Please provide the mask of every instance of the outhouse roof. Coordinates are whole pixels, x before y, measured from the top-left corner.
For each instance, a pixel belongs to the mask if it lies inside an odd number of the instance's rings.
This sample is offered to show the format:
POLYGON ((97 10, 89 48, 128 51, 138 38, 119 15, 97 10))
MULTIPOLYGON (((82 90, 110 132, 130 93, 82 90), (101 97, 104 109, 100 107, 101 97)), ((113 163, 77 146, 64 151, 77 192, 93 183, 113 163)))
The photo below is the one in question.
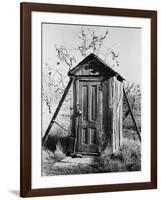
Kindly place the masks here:
POLYGON ((99 72, 100 75, 105 77, 106 78, 113 77, 111 76, 116 76, 119 81, 121 81, 125 80, 120 74, 115 71, 110 67, 101 59, 97 56, 94 54, 92 53, 90 54, 85 58, 75 67, 68 72, 68 76, 75 76, 77 72, 83 68, 86 69, 91 69, 93 74, 99 72))

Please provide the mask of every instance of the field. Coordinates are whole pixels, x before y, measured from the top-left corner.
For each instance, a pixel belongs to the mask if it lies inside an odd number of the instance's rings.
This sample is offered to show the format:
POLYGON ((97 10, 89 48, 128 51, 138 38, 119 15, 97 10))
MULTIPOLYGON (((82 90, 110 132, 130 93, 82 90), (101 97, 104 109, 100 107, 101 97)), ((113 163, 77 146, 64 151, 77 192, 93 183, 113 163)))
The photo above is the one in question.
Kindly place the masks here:
MULTIPOLYGON (((64 150, 67 140, 69 134, 56 124, 53 126, 47 141, 46 144, 46 148, 42 148, 42 175, 45 176, 59 175, 78 174, 101 173, 110 172, 141 171, 141 146, 132 121, 130 115, 123 121, 123 142, 118 151, 110 155, 105 153, 98 157, 93 157, 73 158, 67 157, 64 150)), ((60 111, 57 121, 59 123, 66 129, 70 130, 70 115, 69 110, 65 104, 65 109, 63 109, 63 112, 60 111)), ((52 115, 47 114, 47 111, 42 114, 44 115, 43 130, 45 131, 52 115)), ((139 113, 135 113, 136 121, 139 128, 141 131, 141 117, 139 113)))
POLYGON ((117 172, 136 171, 140 171, 141 169, 141 151, 139 142, 134 141, 127 139, 126 139, 118 152, 114 152, 116 154, 108 155, 105 154, 99 157, 92 157, 87 159, 86 157, 80 158, 70 158, 66 157, 66 156, 61 149, 61 147, 57 147, 56 151, 54 152, 47 150, 43 150, 43 162, 42 175, 45 176, 59 175, 80 174, 98 173, 113 172, 117 172))

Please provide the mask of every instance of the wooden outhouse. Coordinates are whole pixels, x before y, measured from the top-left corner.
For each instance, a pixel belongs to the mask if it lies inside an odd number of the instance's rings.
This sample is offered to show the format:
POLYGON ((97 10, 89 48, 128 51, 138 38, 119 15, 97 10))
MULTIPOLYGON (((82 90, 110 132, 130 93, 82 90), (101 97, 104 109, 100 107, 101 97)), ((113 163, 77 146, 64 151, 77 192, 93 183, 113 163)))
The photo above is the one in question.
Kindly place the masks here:
POLYGON ((121 144, 122 138, 122 111, 123 89, 123 82, 124 78, 111 68, 105 64, 102 60, 95 55, 94 54, 90 54, 77 65, 76 67, 69 71, 68 76, 70 76, 73 81, 72 84, 72 100, 71 127, 72 137, 76 139, 73 148, 74 153, 83 154, 98 154, 102 152, 106 152, 110 154, 118 149, 121 144))

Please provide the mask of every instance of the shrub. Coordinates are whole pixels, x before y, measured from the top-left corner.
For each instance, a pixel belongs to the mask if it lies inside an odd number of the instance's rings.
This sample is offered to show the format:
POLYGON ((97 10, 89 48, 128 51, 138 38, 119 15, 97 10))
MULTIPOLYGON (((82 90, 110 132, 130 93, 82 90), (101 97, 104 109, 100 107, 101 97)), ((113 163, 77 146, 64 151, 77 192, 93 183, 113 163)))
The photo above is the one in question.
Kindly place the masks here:
POLYGON ((116 172, 127 171, 124 162, 123 163, 119 157, 115 157, 111 155, 105 155, 105 154, 101 156, 99 160, 99 170, 103 172, 116 172))
POLYGON ((139 143, 132 140, 125 139, 119 150, 120 155, 124 158, 124 162, 126 167, 128 170, 129 171, 140 171, 141 169, 141 147, 139 143))
POLYGON ((56 144, 56 150, 53 152, 49 150, 45 149, 42 150, 43 163, 48 162, 52 164, 58 161, 59 161, 63 160, 66 156, 64 152, 63 151, 62 147, 60 143, 56 144))
POLYGON ((141 169, 141 151, 140 144, 132 140, 125 139, 123 143, 120 147, 119 150, 114 153, 110 155, 109 155, 105 153, 100 156, 99 161, 99 165, 100 171, 113 172, 132 171, 140 171, 141 169))
POLYGON ((51 133, 47 138, 45 142, 44 147, 47 150, 49 150, 53 152, 56 151, 57 146, 58 144, 61 145, 62 151, 65 153, 67 151, 68 145, 69 136, 64 135, 62 131, 60 130, 62 129, 57 129, 51 133))
POLYGON ((60 142, 56 144, 56 149, 54 153, 55 158, 58 162, 59 161, 63 160, 66 156, 64 152, 63 153, 63 148, 60 143, 60 142))

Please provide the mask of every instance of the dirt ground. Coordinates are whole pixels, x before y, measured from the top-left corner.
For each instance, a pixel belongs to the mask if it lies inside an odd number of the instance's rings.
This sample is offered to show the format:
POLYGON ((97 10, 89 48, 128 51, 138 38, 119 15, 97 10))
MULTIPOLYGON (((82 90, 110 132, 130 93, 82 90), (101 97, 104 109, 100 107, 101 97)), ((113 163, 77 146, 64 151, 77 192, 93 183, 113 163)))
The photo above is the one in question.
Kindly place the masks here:
POLYGON ((51 159, 49 163, 49 160, 42 165, 44 166, 42 175, 44 176, 61 175, 76 174, 80 174, 97 173, 101 171, 98 171, 98 163, 96 158, 95 157, 91 157, 75 158, 67 157, 62 160, 56 162, 51 159))

